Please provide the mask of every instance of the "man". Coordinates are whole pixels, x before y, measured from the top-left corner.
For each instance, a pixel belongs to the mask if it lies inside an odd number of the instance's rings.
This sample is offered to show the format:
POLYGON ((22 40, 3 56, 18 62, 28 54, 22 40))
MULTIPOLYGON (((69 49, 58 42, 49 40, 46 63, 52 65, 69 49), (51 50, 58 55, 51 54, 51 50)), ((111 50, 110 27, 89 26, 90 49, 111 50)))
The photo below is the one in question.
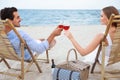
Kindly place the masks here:
MULTIPOLYGON (((58 26, 49 36, 47 39, 41 42, 39 42, 33 39, 25 32, 21 30, 18 30, 18 31, 21 36, 26 42, 29 47, 32 51, 37 53, 41 53, 48 49, 49 47, 49 46, 56 36, 59 36, 61 34, 62 28, 58 28, 58 26)), ((17 8, 13 7, 9 7, 7 8, 1 9, 0 14, 0 16, 2 20, 9 19, 10 21, 14 26, 15 27, 20 27, 21 18, 20 18, 17 8)), ((8 37, 8 38, 13 46, 19 57, 21 56, 20 45, 20 41, 19 39, 14 32, 9 26, 5 26, 5 31, 8 37)), ((25 55, 23 56, 25 56, 25 60, 27 60, 31 59, 31 57, 27 49, 23 50, 25 51, 25 55)))

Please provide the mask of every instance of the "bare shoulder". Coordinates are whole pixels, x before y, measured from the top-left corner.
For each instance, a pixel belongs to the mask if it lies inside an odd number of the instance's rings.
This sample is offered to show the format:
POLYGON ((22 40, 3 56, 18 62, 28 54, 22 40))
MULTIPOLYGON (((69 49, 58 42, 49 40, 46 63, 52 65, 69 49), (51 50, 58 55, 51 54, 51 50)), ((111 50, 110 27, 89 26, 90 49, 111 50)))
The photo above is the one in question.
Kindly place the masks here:
POLYGON ((104 37, 104 34, 103 33, 99 33, 95 36, 102 38, 104 37))

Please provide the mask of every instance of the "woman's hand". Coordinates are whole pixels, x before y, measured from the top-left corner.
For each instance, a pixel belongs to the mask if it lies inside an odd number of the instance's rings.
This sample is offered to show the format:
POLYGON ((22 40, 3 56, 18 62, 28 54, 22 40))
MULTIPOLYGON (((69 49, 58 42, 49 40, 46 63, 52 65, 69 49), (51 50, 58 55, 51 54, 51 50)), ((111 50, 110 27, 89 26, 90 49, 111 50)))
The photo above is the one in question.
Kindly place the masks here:
POLYGON ((72 33, 68 30, 66 30, 64 34, 66 35, 64 36, 66 36, 70 39, 72 39, 73 38, 72 33))

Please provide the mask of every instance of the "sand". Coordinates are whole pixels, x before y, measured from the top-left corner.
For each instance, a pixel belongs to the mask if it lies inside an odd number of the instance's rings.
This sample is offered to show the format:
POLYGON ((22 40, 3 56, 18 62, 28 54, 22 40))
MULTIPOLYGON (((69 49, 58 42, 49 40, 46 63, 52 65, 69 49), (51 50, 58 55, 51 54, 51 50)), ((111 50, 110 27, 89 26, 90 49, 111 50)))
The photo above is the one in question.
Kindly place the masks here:
MULTIPOLYGON (((58 64, 64 61, 66 61, 67 54, 69 49, 74 48, 70 41, 68 40, 64 34, 64 30, 61 35, 55 38, 56 40, 56 44, 53 48, 49 50, 49 53, 50 63, 46 63, 42 61, 39 61, 39 63, 43 72, 41 73, 38 72, 34 64, 31 68, 31 72, 28 72, 25 76, 25 80, 52 80, 51 67, 51 59, 54 59, 56 65, 57 64, 58 64)), ((80 26, 72 26, 70 27, 70 31, 71 31, 78 42, 81 46, 86 47, 94 37, 97 34, 105 31, 105 26, 99 25, 82 25, 80 26)), ((19 28, 21 29, 28 33, 32 38, 37 39, 43 38, 47 39, 47 38, 51 32, 55 29, 55 26, 38 26, 38 27, 36 26, 32 27, 34 26, 31 26, 27 27, 23 27, 19 28)), ((78 59, 90 64, 93 63, 96 53, 97 49, 88 55, 83 57, 84 56, 81 56, 78 52, 78 59)), ((94 74, 90 75, 88 80, 100 80, 100 75, 94 74)), ((8 76, 1 75, 0 74, 1 78, 0 80, 17 80, 14 78, 12 78, 8 76)), ((21 63, 13 61, 9 61, 12 65, 12 67, 19 67, 21 63)), ((72 51, 72 54, 69 56, 69 60, 73 60, 74 59, 74 55, 72 51)), ((44 58, 46 57, 45 53, 39 55, 39 58, 44 58)), ((4 69, 5 69, 3 65, 1 66, 0 67, 4 69)))
MULTIPOLYGON (((82 26, 72 26, 70 27, 70 31, 71 31, 78 42, 82 47, 86 47, 95 36, 95 35, 99 33, 104 32, 105 28, 105 26, 97 25, 84 25, 82 26)), ((66 60, 66 56, 69 49, 74 48, 72 44, 64 34, 64 31, 63 31, 60 36, 59 36, 55 38, 56 40, 56 45, 49 51, 50 55, 49 53, 51 59, 54 59, 56 63, 57 64, 61 62, 66 60)), ((47 38, 51 32, 55 29, 55 26, 51 27, 53 26, 48 27, 45 26, 41 27, 21 27, 21 29, 25 31, 32 37, 36 39, 43 38, 47 38)), ((93 62, 94 58, 94 54, 96 50, 94 51, 89 55, 83 57, 80 55, 78 55, 79 59, 81 60, 93 62), (89 59, 92 57, 93 57, 93 60, 89 59)), ((45 55, 43 54, 42 53, 40 57, 45 55)))

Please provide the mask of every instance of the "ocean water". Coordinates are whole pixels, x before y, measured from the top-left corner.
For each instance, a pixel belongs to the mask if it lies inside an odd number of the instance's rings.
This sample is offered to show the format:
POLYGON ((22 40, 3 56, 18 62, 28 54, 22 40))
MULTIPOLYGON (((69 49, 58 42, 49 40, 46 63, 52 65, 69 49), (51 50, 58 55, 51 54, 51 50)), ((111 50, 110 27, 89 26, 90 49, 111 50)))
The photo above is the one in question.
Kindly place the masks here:
POLYGON ((87 25, 99 25, 100 23, 100 10, 43 10, 35 9, 37 10, 33 9, 34 10, 30 9, 20 9, 19 12, 21 19, 22 17, 21 25, 28 26, 46 26, 50 25, 51 26, 55 26, 59 24, 60 22, 65 20, 66 22, 66 20, 69 21, 70 25, 72 26, 87 25))

